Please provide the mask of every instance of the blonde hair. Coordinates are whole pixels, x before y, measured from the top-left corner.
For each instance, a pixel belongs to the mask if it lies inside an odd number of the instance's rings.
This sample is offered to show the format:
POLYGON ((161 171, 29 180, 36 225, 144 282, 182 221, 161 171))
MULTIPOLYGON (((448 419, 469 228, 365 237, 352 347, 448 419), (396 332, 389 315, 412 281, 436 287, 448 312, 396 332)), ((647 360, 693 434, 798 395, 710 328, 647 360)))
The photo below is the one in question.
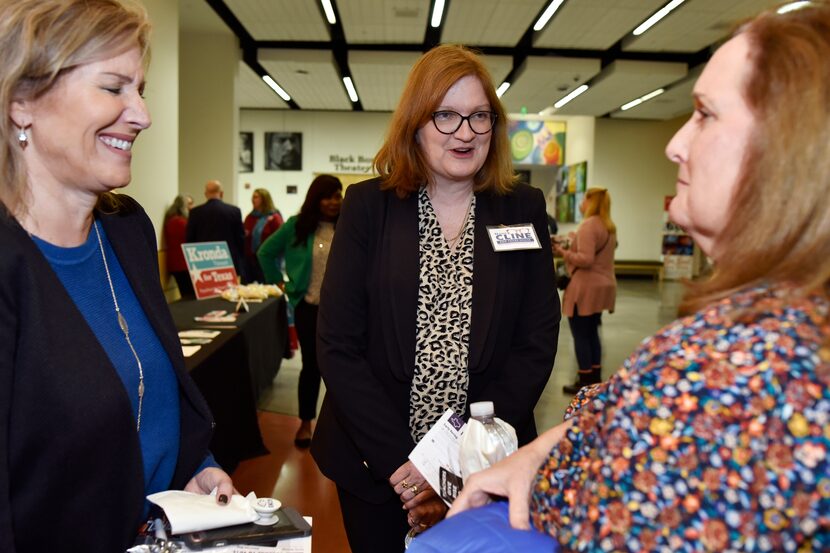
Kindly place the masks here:
POLYGON ((818 293, 827 298, 830 281, 830 111, 830 4, 821 0, 801 9, 782 14, 767 11, 740 27, 736 33, 747 37, 751 45, 751 73, 745 85, 744 95, 755 117, 755 123, 728 218, 718 243, 718 262, 710 278, 690 286, 681 308, 684 313, 692 312, 743 287, 763 283, 783 283, 794 294, 818 293))
POLYGON ((607 189, 598 187, 592 187, 587 190, 584 198, 585 204, 584 219, 595 215, 599 217, 607 230, 611 233, 616 233, 616 226, 611 218, 610 212, 611 208, 611 199, 607 189))
MULTIPOLYGON (((3 62, 0 66, 0 105, 3 111, 0 127, 0 202, 10 214, 25 212, 26 172, 17 138, 18 132, 10 116, 11 103, 16 100, 34 100, 49 92, 63 75, 77 66, 119 55, 137 46, 141 51, 145 66, 149 60, 149 37, 150 25, 144 8, 127 0, 4 0, 0 5, 0 50, 3 54, 3 62)), ((104 206, 119 203, 110 199, 102 198, 104 206)))
POLYGON ((421 57, 412 68, 397 108, 393 115, 385 141, 375 158, 373 164, 376 171, 383 179, 383 188, 396 190, 398 196, 405 197, 431 181, 431 173, 426 159, 416 141, 416 132, 428 122, 450 88, 463 77, 474 76, 479 80, 488 99, 490 109, 497 117, 491 132, 491 140, 488 155, 482 167, 474 177, 474 191, 492 190, 498 193, 505 193, 511 190, 516 182, 509 147, 507 131, 507 115, 495 91, 490 74, 478 55, 468 48, 458 45, 441 45, 432 49, 421 57))
POLYGON ((258 188, 253 191, 259 195, 262 201, 262 207, 261 212, 267 214, 275 212, 276 210, 272 197, 270 193, 267 189, 263 188, 258 188))

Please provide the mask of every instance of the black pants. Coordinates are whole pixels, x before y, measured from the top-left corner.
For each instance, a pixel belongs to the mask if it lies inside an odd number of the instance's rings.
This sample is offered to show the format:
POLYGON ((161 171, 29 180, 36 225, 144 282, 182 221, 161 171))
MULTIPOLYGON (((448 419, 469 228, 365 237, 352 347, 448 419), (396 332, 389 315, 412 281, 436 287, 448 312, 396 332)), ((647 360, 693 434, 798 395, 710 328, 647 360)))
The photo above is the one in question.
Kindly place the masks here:
POLYGON ((309 421, 315 418, 321 379, 317 362, 316 347, 317 322, 318 306, 306 303, 305 300, 301 300, 294 310, 295 327, 302 354, 302 368, 300 373, 298 389, 299 415, 302 421, 309 421))
POLYGON ((401 500, 396 496, 383 504, 374 504, 364 501, 338 486, 337 489, 346 533, 352 553, 402 553, 404 549, 404 540, 409 528, 407 520, 407 511, 403 510, 401 500))
POLYGON ((177 284, 181 298, 184 299, 195 299, 195 294, 189 272, 185 270, 186 271, 177 271, 169 273, 174 277, 177 284))
POLYGON ((584 316, 579 316, 576 304, 574 307, 574 316, 569 318, 569 324, 574 342, 574 347, 579 369, 581 371, 588 371, 601 365, 601 345, 598 330, 598 328, 601 323, 601 313, 597 313, 584 316))

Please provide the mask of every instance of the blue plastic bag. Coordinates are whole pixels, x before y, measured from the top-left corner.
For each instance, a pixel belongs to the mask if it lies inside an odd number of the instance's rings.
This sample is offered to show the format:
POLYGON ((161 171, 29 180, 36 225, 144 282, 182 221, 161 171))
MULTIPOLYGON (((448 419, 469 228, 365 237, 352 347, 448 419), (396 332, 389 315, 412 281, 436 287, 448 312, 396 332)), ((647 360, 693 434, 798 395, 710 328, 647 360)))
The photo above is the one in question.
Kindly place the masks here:
POLYGON ((413 539, 406 553, 543 553, 560 553, 560 547, 557 541, 552 537, 534 530, 518 530, 510 527, 507 502, 502 501, 467 511, 445 520, 413 539))

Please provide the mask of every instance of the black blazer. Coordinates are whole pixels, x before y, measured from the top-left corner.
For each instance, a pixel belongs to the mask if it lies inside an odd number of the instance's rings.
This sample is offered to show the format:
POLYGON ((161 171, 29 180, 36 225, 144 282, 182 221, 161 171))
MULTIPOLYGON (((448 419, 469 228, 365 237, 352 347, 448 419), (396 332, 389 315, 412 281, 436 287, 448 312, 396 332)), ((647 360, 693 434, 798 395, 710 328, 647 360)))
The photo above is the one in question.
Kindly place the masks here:
POLYGON ((218 199, 210 199, 205 203, 195 207, 190 211, 186 231, 186 242, 226 241, 230 251, 237 274, 241 276, 244 269, 244 230, 241 210, 237 207, 226 203, 218 199))
MULTIPOLYGON (((392 191, 381 191, 377 178, 349 187, 336 230, 322 288, 318 325, 318 361, 327 390, 314 437, 311 452, 324 474, 355 495, 372 502, 383 502, 394 495, 386 479, 405 461, 414 444, 408 428, 410 383, 414 373, 419 264, 417 193, 402 200, 392 191)), ((521 445, 536 437, 533 409, 549 378, 556 354, 560 312, 542 192, 521 184, 510 195, 476 194, 473 299, 470 341, 468 402, 494 400, 497 415, 514 425, 521 445), (540 250, 494 253, 485 227, 533 222, 542 246, 540 250)))
MULTIPOLYGON (((129 397, 109 358, 47 261, 23 228, 12 219, 0 214, 0 422, 0 552, 9 553, 56 551, 60 550, 109 553, 124 551, 135 539, 144 503, 143 468, 139 442, 129 397)), ((213 424, 208 407, 186 371, 175 327, 160 287, 155 232, 143 209, 132 199, 119 194, 125 205, 117 214, 98 214, 131 286, 171 360, 179 381, 181 432, 180 451, 171 487, 182 489, 207 455, 213 424)), ((107 286, 106 276, 101 275, 101 286, 107 286)))

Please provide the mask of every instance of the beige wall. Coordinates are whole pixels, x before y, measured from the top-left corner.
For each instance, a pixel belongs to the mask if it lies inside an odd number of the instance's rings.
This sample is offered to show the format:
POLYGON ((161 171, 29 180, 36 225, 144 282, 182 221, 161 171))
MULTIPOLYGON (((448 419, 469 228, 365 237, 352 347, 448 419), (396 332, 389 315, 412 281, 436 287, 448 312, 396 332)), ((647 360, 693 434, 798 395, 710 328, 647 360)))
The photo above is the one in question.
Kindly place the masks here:
POLYGON ((177 187, 180 192, 192 195, 197 205, 204 201, 203 191, 205 182, 211 179, 218 179, 223 183, 225 191, 225 201, 236 203, 236 191, 235 182, 238 118, 238 111, 236 107, 234 83, 238 69, 239 49, 235 36, 223 34, 182 33, 180 38, 179 61, 181 70, 179 74, 179 121, 178 148, 180 169, 177 187))
POLYGON ((132 183, 124 191, 141 203, 153 222, 158 234, 161 230, 164 211, 176 194, 179 169, 178 142, 179 126, 179 60, 177 55, 179 44, 179 18, 177 3, 166 0, 143 0, 153 24, 151 39, 152 56, 151 63, 146 79, 145 98, 152 120, 152 126, 140 135, 133 148, 132 183))
POLYGON ((612 216, 617 226, 620 244, 616 254, 617 260, 660 260, 663 218, 663 201, 665 196, 674 194, 677 170, 675 165, 664 156, 665 145, 685 121, 684 117, 664 122, 597 119, 594 140, 594 164, 588 168, 589 185, 606 187, 612 195, 612 216))

